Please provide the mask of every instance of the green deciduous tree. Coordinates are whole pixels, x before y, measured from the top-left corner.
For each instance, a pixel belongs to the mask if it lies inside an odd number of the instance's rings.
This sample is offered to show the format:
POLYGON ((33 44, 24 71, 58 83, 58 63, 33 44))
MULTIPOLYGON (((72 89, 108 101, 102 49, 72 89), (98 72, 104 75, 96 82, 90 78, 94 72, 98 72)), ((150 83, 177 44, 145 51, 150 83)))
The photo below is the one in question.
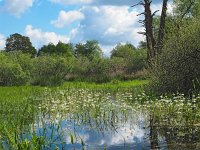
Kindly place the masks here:
POLYGON ((132 44, 128 43, 124 44, 126 45, 118 44, 111 52, 111 58, 117 57, 119 58, 123 58, 124 60, 125 65, 126 63, 124 70, 126 70, 126 72, 130 74, 130 73, 134 73, 138 71, 143 69, 145 66, 146 51, 142 49, 136 49, 132 44))
POLYGON ((136 49, 132 44, 128 43, 124 44, 126 45, 118 44, 111 52, 111 58, 113 57, 117 57, 128 58, 126 59, 133 57, 134 53, 134 52, 136 49))
POLYGON ((67 44, 65 43, 59 42, 57 43, 59 44, 55 45, 52 43, 47 44, 49 45, 45 45, 39 49, 38 54, 38 56, 45 55, 60 55, 70 57, 72 56, 73 47, 72 44, 68 43, 67 44))
POLYGON ((51 55, 55 53, 56 47, 53 43, 49 43, 48 45, 45 45, 40 48, 37 55, 39 56, 44 55, 51 55))
POLYGON ((91 60, 95 58, 102 58, 103 54, 101 49, 98 43, 98 41, 94 40, 89 40, 91 41, 86 41, 86 43, 84 44, 78 43, 80 44, 76 44, 74 52, 76 57, 83 56, 87 57, 90 61, 91 60))
POLYGON ((18 51, 22 51, 24 53, 28 53, 32 55, 33 56, 35 56, 36 52, 36 49, 33 47, 31 42, 30 41, 29 37, 23 36, 17 33, 10 35, 10 37, 6 39, 6 46, 5 48, 6 52, 18 51))

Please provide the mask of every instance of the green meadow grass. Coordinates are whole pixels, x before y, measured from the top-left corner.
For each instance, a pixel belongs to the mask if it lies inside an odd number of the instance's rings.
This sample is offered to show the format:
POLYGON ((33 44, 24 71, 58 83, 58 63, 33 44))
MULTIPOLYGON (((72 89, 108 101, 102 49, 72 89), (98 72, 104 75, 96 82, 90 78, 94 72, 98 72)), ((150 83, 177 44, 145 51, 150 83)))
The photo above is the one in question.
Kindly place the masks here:
POLYGON ((33 86, 14 86, 10 87, 0 87, 0 101, 5 100, 7 101, 12 100, 13 102, 16 101, 20 100, 20 101, 24 98, 26 98, 32 95, 36 95, 42 92, 44 89, 43 87, 33 86))
POLYGON ((104 90, 102 89, 109 90, 115 90, 119 89, 121 90, 126 89, 124 90, 128 89, 131 89, 132 88, 144 86, 148 84, 149 82, 149 80, 140 80, 124 81, 119 81, 117 80, 115 81, 115 80, 108 83, 104 83, 100 84, 84 82, 66 82, 60 87, 62 88, 63 86, 63 88, 67 87, 82 88, 93 89, 95 89, 99 90, 97 89, 104 90))
MULTIPOLYGON (((124 81, 126 82, 118 81, 114 81, 107 83, 100 84, 84 82, 66 82, 62 85, 58 87, 59 88, 61 89, 64 88, 70 88, 70 87, 74 88, 78 88, 97 89, 104 89, 108 90, 125 89, 132 88, 146 85, 150 82, 147 80, 133 80, 131 81, 124 81)), ((7 100, 11 99, 14 100, 20 100, 25 97, 27 97, 31 95, 36 95, 44 91, 45 87, 33 86, 13 86, 11 87, 0 87, 0 101, 5 99, 7 100)), ((57 87, 47 87, 50 88, 57 88, 57 87)))
MULTIPOLYGON (((124 82, 120 81, 114 81, 107 83, 100 84, 84 82, 65 82, 62 86, 54 87, 49 87, 47 88, 53 89, 57 89, 57 88, 61 89, 72 88, 81 88, 95 90, 106 90, 115 91, 122 90, 122 91, 126 90, 131 89, 135 90, 137 88, 142 87, 148 84, 150 82, 147 80, 131 80, 133 81, 128 81, 124 82)), ((13 103, 20 101, 23 101, 23 99, 27 99, 28 97, 32 97, 36 96, 39 97, 39 95, 43 93, 46 87, 34 86, 12 86, 10 87, 0 87, 0 103, 4 101, 9 102, 9 101, 13 103)))

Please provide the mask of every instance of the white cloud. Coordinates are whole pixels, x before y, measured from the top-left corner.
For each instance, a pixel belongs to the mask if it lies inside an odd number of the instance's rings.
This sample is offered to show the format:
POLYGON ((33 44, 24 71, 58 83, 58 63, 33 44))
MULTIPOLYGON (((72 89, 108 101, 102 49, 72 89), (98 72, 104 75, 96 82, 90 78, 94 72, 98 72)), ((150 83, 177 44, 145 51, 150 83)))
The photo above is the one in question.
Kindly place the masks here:
MULTIPOLYGON (((101 5, 106 5, 121 6, 129 6, 129 7, 133 5, 138 3, 140 1, 138 0, 139 1, 135 0, 136 1, 132 0, 48 0, 55 3, 57 3, 67 5, 82 4, 86 4, 101 5)), ((153 0, 153 3, 160 3, 160 0, 153 0)))
POLYGON ((79 4, 89 4, 93 2, 93 0, 48 0, 55 3, 57 3, 66 5, 79 4))
MULTIPOLYGON (((139 0, 137 1, 138 0, 133 1, 135 0, 48 0, 55 3, 57 3, 67 5, 83 4, 87 4, 100 5, 106 5, 121 6, 129 6, 129 7, 139 2, 139 0)), ((160 3, 160 0, 153 0, 153 3, 160 3)))
MULTIPOLYGON (((107 56, 112 49, 118 43, 124 43, 129 42, 136 46, 137 46, 139 42, 146 38, 142 35, 137 33, 145 30, 138 22, 138 20, 142 19, 142 16, 137 16, 137 14, 141 13, 143 8, 139 7, 133 8, 133 9, 128 6, 110 5, 115 2, 115 1, 110 0, 108 1, 101 1, 102 5, 97 6, 91 5, 85 6, 80 9, 80 13, 84 14, 85 18, 81 20, 79 26, 71 30, 69 37, 71 42, 75 43, 93 39, 98 40, 103 50, 107 56), (108 3, 108 5, 104 5, 108 3)), ((158 1, 154 1, 152 5, 152 11, 161 10, 157 14, 161 13, 162 4, 158 1)), ((170 1, 168 4, 168 13, 172 13, 172 4, 170 1)), ((121 1, 116 1, 116 4, 119 2, 120 3, 121 1)), ((101 2, 97 0, 96 3, 101 2)), ((130 2, 127 0, 123 2, 130 2)))
POLYGON ((117 46, 117 44, 113 45, 101 45, 100 43, 100 46, 103 52, 105 57, 107 57, 111 55, 111 50, 112 52, 113 48, 117 46))
POLYGON ((143 30, 137 22, 139 18, 137 15, 139 13, 135 10, 130 10, 130 7, 126 6, 102 6, 98 7, 92 6, 86 6, 81 9, 81 12, 85 15, 84 19, 80 21, 80 25, 76 28, 71 31, 70 38, 71 41, 76 43, 77 42, 84 42, 82 41, 94 39, 99 41, 101 45, 111 46, 121 42, 130 42, 136 45, 139 41, 143 40, 143 37, 136 32, 143 30))
POLYGON ((77 10, 70 11, 66 12, 62 10, 61 10, 58 16, 57 20, 55 20, 51 21, 51 25, 52 23, 55 27, 62 28, 69 25, 74 22, 80 20, 84 19, 85 15, 84 17, 84 14, 77 10))
POLYGON ((5 42, 6 44, 5 40, 6 40, 4 36, 1 34, 0 35, 0 50, 4 49, 5 47, 5 42))
POLYGON ((32 7, 34 0, 22 0, 24 1, 20 0, 5 0, 5 4, 4 6, 5 10, 9 12, 11 14, 17 16, 15 17, 20 17, 20 15, 26 11, 29 7, 32 7))
POLYGON ((117 134, 114 135, 109 142, 108 144, 108 141, 104 142, 108 145, 119 145, 124 143, 124 141, 127 143, 134 143, 136 142, 134 138, 135 138, 141 141, 144 136, 144 134, 145 134, 143 129, 140 129, 137 125, 133 125, 132 128, 131 128, 129 124, 126 124, 117 129, 117 134))
POLYGON ((56 44, 60 41, 65 43, 69 42, 69 38, 68 37, 63 35, 59 35, 54 32, 45 32, 40 29, 35 28, 34 29, 32 25, 27 25, 25 31, 25 35, 29 37, 30 37, 31 41, 32 41, 34 46, 37 48, 38 48, 44 45, 45 44, 47 44, 51 42, 51 43, 56 44))

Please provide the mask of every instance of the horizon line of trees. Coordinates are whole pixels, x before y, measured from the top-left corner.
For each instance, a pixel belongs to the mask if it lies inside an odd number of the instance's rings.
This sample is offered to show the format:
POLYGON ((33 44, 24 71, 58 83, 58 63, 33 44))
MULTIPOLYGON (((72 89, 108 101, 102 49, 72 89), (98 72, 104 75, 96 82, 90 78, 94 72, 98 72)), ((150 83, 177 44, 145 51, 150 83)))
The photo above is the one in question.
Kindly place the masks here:
POLYGON ((51 43, 40 48, 37 54, 28 37, 25 37, 19 34, 12 34, 6 41, 6 49, 0 52, 0 61, 2 62, 0 65, 0 86, 25 85, 23 84, 39 85, 46 86, 59 85, 66 81, 81 81, 96 82, 100 83, 104 82, 108 82, 112 80, 127 80, 137 78, 144 78, 145 68, 146 51, 141 45, 141 48, 135 48, 132 44, 128 43, 124 44, 118 44, 111 52, 110 58, 104 57, 101 49, 98 43, 98 41, 94 40, 87 41, 86 43, 79 43, 74 46, 72 44, 59 42, 59 43, 55 45, 51 43))
MULTIPOLYGON (((31 77, 27 83, 39 85, 51 85, 66 80, 102 82, 107 82, 116 79, 126 80, 141 77, 150 77, 151 82, 150 86, 150 90, 160 93, 175 93, 179 92, 191 96, 194 92, 199 93, 200 87, 200 33, 200 0, 174 0, 175 7, 172 14, 168 15, 166 12, 168 0, 163 0, 162 16, 155 16, 155 12, 151 12, 151 0, 142 0, 138 5, 144 6, 144 12, 140 13, 144 16, 144 20, 139 20, 146 29, 143 33, 146 37, 146 42, 140 42, 141 47, 135 48, 131 43, 119 44, 111 51, 111 57, 107 58, 103 57, 103 53, 97 42, 99 41, 92 40, 85 43, 79 43, 75 45, 67 44, 59 42, 57 45, 52 44, 44 45, 39 51, 36 58, 34 54, 35 51, 29 41, 20 40, 16 43, 20 45, 15 51, 21 51, 33 56, 29 61, 33 61, 32 69, 30 74, 35 76, 31 77), (24 46, 25 42, 29 44, 29 46, 24 46), (51 70, 57 70, 54 72, 51 70)), ((3 78, 11 80, 11 76, 18 72, 17 78, 26 73, 26 68, 24 71, 23 67, 25 63, 20 64, 22 55, 20 57, 14 53, 6 53, 14 50, 10 48, 0 53, 2 55, 1 60, 3 62, 18 60, 16 66, 12 66, 13 61, 10 65, 5 65, 1 64, 0 69, 0 85, 6 85, 3 78), (21 75, 18 69, 15 73, 12 71, 6 74, 7 69, 12 67, 21 68, 21 75), (14 58, 10 56, 15 54, 14 58)), ((6 43, 10 46, 14 45, 16 39, 11 36, 11 40, 6 43)))
MULTIPOLYGON (((80 42, 76 44, 70 43, 65 43, 61 41, 60 40, 57 44, 53 44, 52 42, 47 43, 49 44, 45 44, 37 50, 32 44, 29 37, 28 36, 24 36, 18 33, 13 33, 15 34, 11 34, 6 40, 6 44, 5 49, 0 50, 3 51, 9 52, 16 51, 21 51, 24 53, 26 53, 31 55, 34 57, 35 57, 46 54, 47 55, 52 55, 56 54, 61 55, 72 56, 72 55, 76 56, 81 54, 82 56, 84 53, 88 53, 88 54, 94 50, 91 49, 96 49, 100 55, 105 56, 103 53, 103 50, 100 48, 99 43, 97 40, 87 40, 86 42, 80 43, 80 42)), ((128 42, 121 44, 123 43, 118 43, 117 46, 120 45, 129 45, 134 49, 146 49, 146 42, 144 41, 140 41, 137 47, 137 48, 132 44, 128 42)), ((112 55, 112 51, 111 50, 111 54, 110 57, 112 55)))

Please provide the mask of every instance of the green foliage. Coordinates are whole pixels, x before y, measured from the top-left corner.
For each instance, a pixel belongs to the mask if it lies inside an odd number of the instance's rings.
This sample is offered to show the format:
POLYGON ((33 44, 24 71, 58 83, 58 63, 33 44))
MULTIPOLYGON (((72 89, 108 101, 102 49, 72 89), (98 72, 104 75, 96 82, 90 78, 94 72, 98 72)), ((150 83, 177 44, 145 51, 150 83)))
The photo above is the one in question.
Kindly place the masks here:
POLYGON ((72 68, 72 64, 73 62, 72 58, 68 57, 69 58, 57 56, 42 56, 40 57, 39 57, 34 60, 34 69, 32 73, 32 84, 37 85, 43 85, 41 86, 49 85, 47 86, 59 85, 63 83, 66 75, 69 73, 72 68))
POLYGON ((121 75, 122 77, 123 75, 126 71, 126 62, 124 58, 120 57, 114 57, 109 60, 107 66, 108 64, 108 75, 112 78, 116 78, 120 79, 121 75))
POLYGON ((176 6, 174 10, 174 11, 178 16, 185 17, 199 17, 200 13, 200 1, 198 0, 174 0, 174 5, 176 6))
POLYGON ((6 52, 21 51, 24 53, 27 53, 33 55, 31 56, 35 56, 36 52, 36 49, 33 47, 31 42, 30 41, 29 37, 23 36, 17 33, 10 35, 10 37, 6 39, 6 46, 5 48, 6 52))
POLYGON ((90 81, 99 83, 106 82, 110 81, 110 77, 111 78, 108 73, 109 69, 107 63, 108 65, 108 61, 107 59, 97 58, 96 59, 92 59, 91 64, 90 62, 89 69, 87 75, 87 80, 85 81, 90 81))
POLYGON ((59 42, 56 46, 56 54, 62 54, 64 56, 71 57, 72 56, 72 52, 73 48, 72 44, 64 44, 66 43, 59 42))
POLYGON ((90 62, 88 58, 83 56, 79 56, 81 57, 75 58, 73 66, 71 73, 67 75, 67 80, 73 80, 80 81, 84 80, 84 78, 89 69, 88 70, 90 63, 90 62))
MULTIPOLYGON (((145 50, 140 49, 136 50, 136 48, 132 45, 128 43, 125 45, 118 45, 112 52, 111 58, 104 58, 97 52, 100 52, 97 44, 96 41, 87 41, 87 43, 85 44, 77 44, 75 50, 75 55, 76 57, 72 71, 67 77, 68 80, 84 81, 101 83, 106 82, 108 82, 115 78, 120 80, 129 79, 133 79, 135 76, 136 72, 143 70, 143 69, 145 65, 145 61, 144 61, 146 54, 145 50)), ((138 77, 139 73, 137 76, 138 77)))
POLYGON ((128 43, 124 44, 126 45, 120 45, 122 44, 117 45, 112 51, 111 54, 111 58, 117 57, 118 58, 123 58, 126 65, 125 66, 126 72, 129 74, 134 73, 138 71, 143 69, 145 66, 146 53, 145 50, 141 49, 137 49, 132 45, 128 43))
POLYGON ((76 57, 84 56, 88 58, 90 60, 97 58, 102 58, 103 54, 101 49, 98 44, 98 41, 94 40, 89 40, 91 41, 85 41, 87 42, 85 44, 81 44, 83 43, 76 44, 74 52, 76 57))
POLYGON ((36 58, 26 50, 22 51, 17 49, 28 48, 26 40, 30 42, 28 37, 21 36, 20 34, 14 34, 9 38, 7 40, 7 48, 5 52, 12 51, 12 53, 1 53, 6 56, 1 58, 3 63, 5 60, 5 65, 1 64, 3 69, 1 75, 1 85, 22 85, 26 84, 41 85, 59 85, 66 80, 70 80, 83 81, 103 83, 104 82, 108 82, 114 79, 120 80, 129 79, 134 79, 137 72, 143 70, 145 65, 144 61, 145 57, 145 51, 141 49, 136 49, 133 45, 128 43, 124 45, 119 44, 112 52, 111 58, 104 58, 103 53, 97 41, 93 40, 88 41, 84 44, 80 43, 75 45, 75 49, 72 44, 67 44, 60 42, 56 45, 50 43, 41 47, 36 58))
POLYGON ((145 41, 140 41, 137 48, 140 49, 146 49, 147 47, 147 42, 145 41))
POLYGON ((187 94, 191 94, 192 91, 199 91, 200 89, 200 53, 200 45, 199 41, 200 35, 200 31, 199 22, 194 21, 191 25, 185 28, 180 30, 177 36, 171 37, 171 39, 167 41, 163 50, 163 54, 160 55, 152 71, 152 82, 153 86, 156 90, 154 91, 158 91, 162 93, 167 92, 171 92, 173 93, 178 91, 179 92, 187 94))
POLYGON ((73 56, 72 55, 73 48, 72 44, 67 44, 60 42, 56 45, 55 45, 51 43, 47 44, 49 45, 44 45, 43 48, 42 46, 38 52, 38 56, 45 55, 59 55, 69 57, 73 56))
POLYGON ((0 85, 3 86, 9 86, 25 84, 27 80, 28 76, 27 75, 23 70, 19 63, 18 63, 14 60, 10 59, 10 57, 9 57, 5 54, 1 52, 0 55, 0 63, 1 61, 0 68, 0 85))
POLYGON ((50 54, 55 53, 56 46, 52 43, 47 44, 49 45, 45 45, 39 49, 38 53, 38 57, 39 56, 43 54, 47 54, 52 55, 50 54))
POLYGON ((107 59, 99 58, 95 58, 91 60, 84 56, 80 56, 79 58, 75 59, 74 65, 71 73, 69 76, 68 80, 84 81, 93 82, 99 82, 97 83, 105 82, 109 81, 108 66, 108 61, 107 59))
POLYGON ((15 63, 19 64, 25 74, 27 79, 26 78, 26 83, 30 84, 29 83, 31 79, 31 74, 33 70, 34 65, 33 64, 33 57, 32 59, 30 54, 25 54, 21 52, 13 52, 11 53, 5 53, 9 58, 11 60, 15 61, 15 63))
POLYGON ((132 45, 128 43, 124 44, 126 45, 119 44, 112 50, 111 55, 111 59, 113 57, 117 57, 128 58, 131 57, 129 58, 133 57, 134 53, 134 49, 135 50, 137 49, 132 45))

